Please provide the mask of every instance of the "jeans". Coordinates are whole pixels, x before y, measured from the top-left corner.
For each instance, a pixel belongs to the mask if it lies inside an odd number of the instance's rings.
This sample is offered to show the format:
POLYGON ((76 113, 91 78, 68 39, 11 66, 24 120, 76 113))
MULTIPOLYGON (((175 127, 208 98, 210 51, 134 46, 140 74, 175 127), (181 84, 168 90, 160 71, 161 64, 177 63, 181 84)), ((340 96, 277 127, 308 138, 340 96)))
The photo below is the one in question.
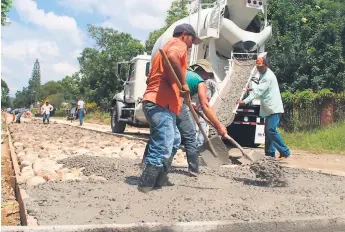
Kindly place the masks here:
POLYGON ((145 164, 158 167, 162 167, 166 166, 173 151, 178 149, 181 142, 180 134, 176 126, 176 115, 169 110, 168 107, 162 107, 154 103, 146 101, 147 102, 143 102, 143 110, 146 117, 148 121, 150 128, 150 137, 147 146, 147 153, 145 159, 145 164))
POLYGON ((185 103, 182 108, 181 112, 177 117, 176 121, 177 125, 177 127, 181 135, 182 140, 184 143, 185 150, 186 152, 188 165, 190 170, 194 172, 199 172, 198 155, 197 145, 196 134, 196 127, 195 122, 191 113, 187 105, 185 103))
POLYGON ((267 116, 265 120, 265 152, 266 156, 269 156, 274 157, 277 149, 281 156, 287 157, 290 155, 290 151, 288 147, 285 144, 279 133, 276 130, 280 120, 280 114, 274 114, 267 116))
POLYGON ((16 116, 16 121, 14 122, 18 123, 22 122, 20 121, 22 114, 23 113, 18 113, 16 116))
POLYGON ((43 121, 44 123, 46 119, 49 123, 50 114, 44 113, 43 116, 43 121))
MULTIPOLYGON (((198 127, 196 130, 196 135, 197 147, 201 147, 199 146, 203 145, 204 141, 204 137, 200 130, 199 129, 198 127)), ((200 122, 201 126, 206 133, 207 133, 208 129, 208 126, 205 120, 201 117, 199 117, 200 122)))
POLYGON ((82 108, 78 110, 78 116, 80 123, 80 125, 83 125, 84 109, 82 108))

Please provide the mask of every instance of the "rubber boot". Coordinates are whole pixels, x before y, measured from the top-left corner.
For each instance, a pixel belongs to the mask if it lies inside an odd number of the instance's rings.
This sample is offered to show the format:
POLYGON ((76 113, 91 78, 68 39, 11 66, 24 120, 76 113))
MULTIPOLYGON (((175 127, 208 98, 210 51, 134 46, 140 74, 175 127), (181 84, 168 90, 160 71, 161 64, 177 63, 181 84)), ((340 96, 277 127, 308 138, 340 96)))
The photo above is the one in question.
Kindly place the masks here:
POLYGON ((138 190, 141 192, 146 193, 152 190, 160 173, 161 173, 162 167, 159 167, 148 165, 148 163, 143 171, 141 176, 139 180, 138 190))
POLYGON ((163 170, 158 177, 154 187, 159 188, 163 187, 164 186, 173 186, 174 184, 170 182, 168 177, 168 173, 171 169, 172 162, 174 157, 177 152, 177 149, 173 149, 172 153, 168 160, 165 162, 163 170))
POLYGON ((199 169, 199 158, 196 154, 196 156, 187 156, 188 168, 188 172, 189 170, 190 175, 196 177, 199 173, 200 172, 199 169))

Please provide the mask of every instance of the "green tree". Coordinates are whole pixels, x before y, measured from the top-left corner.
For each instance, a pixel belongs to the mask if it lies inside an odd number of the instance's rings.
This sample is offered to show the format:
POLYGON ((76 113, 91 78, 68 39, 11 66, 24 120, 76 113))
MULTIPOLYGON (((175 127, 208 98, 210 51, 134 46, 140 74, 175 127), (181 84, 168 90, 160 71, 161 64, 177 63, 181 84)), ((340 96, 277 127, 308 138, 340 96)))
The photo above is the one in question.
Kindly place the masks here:
POLYGON ((79 75, 83 78, 80 78, 79 87, 80 94, 84 96, 87 101, 91 102, 95 102, 103 108, 106 108, 113 95, 117 92, 122 89, 122 82, 115 74, 116 63, 125 60, 129 60, 144 51, 144 47, 139 40, 133 38, 130 34, 119 32, 116 30, 109 28, 105 28, 92 26, 88 26, 88 31, 90 35, 96 42, 97 48, 85 48, 78 59, 80 66, 80 70, 79 75))
POLYGON ((9 104, 9 98, 8 93, 9 95, 9 89, 7 84, 2 78, 1 81, 1 106, 3 107, 7 107, 9 104))
POLYGON ((41 90, 42 96, 46 96, 53 95, 58 93, 63 92, 63 87, 60 82, 52 81, 48 81, 48 82, 41 86, 41 90))
POLYGON ((319 90, 323 88, 329 88, 336 92, 345 91, 345 41, 344 43, 345 27, 344 19, 345 11, 345 5, 343 1, 331 0, 298 0, 286 1, 270 0, 269 5, 269 19, 273 25, 273 35, 266 47, 270 60, 272 68, 279 79, 283 91, 293 91, 310 88, 315 90, 319 90))
POLYGON ((68 101, 75 100, 80 93, 80 91, 79 87, 80 81, 79 72, 77 72, 72 75, 73 76, 68 76, 68 75, 60 81, 58 82, 61 84, 63 93, 64 95, 64 99, 68 101))
POLYGON ((11 8, 12 4, 12 0, 1 0, 1 24, 3 27, 6 23, 6 13, 8 13, 11 8))
POLYGON ((155 43, 160 36, 175 22, 183 18, 187 17, 189 13, 188 10, 188 0, 174 0, 171 5, 167 12, 167 16, 165 20, 166 25, 161 28, 149 33, 149 37, 148 38, 145 42, 145 48, 146 52, 151 53, 152 50, 155 43))
POLYGON ((40 100, 41 96, 41 78, 40 65, 38 60, 37 58, 35 62, 33 68, 32 75, 29 81, 28 91, 34 96, 34 101, 36 102, 40 100))

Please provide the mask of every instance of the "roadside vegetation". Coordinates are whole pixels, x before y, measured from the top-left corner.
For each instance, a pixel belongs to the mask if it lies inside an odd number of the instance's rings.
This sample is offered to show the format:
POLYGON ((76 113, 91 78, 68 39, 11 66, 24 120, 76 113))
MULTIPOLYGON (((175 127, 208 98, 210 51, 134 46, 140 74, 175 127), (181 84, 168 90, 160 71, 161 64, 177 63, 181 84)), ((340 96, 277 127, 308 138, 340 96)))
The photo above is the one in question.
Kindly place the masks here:
POLYGON ((304 132, 303 131, 290 133, 282 132, 282 136, 287 145, 293 150, 301 150, 311 152, 318 154, 324 153, 327 154, 340 154, 345 155, 345 122, 340 122, 342 123, 337 123, 325 128, 304 132))

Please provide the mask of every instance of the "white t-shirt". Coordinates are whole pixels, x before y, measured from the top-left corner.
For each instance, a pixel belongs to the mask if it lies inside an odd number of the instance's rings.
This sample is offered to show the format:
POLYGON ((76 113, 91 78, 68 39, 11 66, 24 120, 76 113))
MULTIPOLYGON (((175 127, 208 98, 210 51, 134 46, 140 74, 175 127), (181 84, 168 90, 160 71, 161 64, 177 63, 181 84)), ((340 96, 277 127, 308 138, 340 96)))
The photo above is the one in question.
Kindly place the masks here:
POLYGON ((52 112, 54 108, 53 107, 51 104, 46 105, 45 103, 41 108, 41 113, 50 114, 51 110, 52 112))
POLYGON ((85 104, 85 102, 81 100, 79 100, 77 104, 79 109, 83 109, 85 104))

